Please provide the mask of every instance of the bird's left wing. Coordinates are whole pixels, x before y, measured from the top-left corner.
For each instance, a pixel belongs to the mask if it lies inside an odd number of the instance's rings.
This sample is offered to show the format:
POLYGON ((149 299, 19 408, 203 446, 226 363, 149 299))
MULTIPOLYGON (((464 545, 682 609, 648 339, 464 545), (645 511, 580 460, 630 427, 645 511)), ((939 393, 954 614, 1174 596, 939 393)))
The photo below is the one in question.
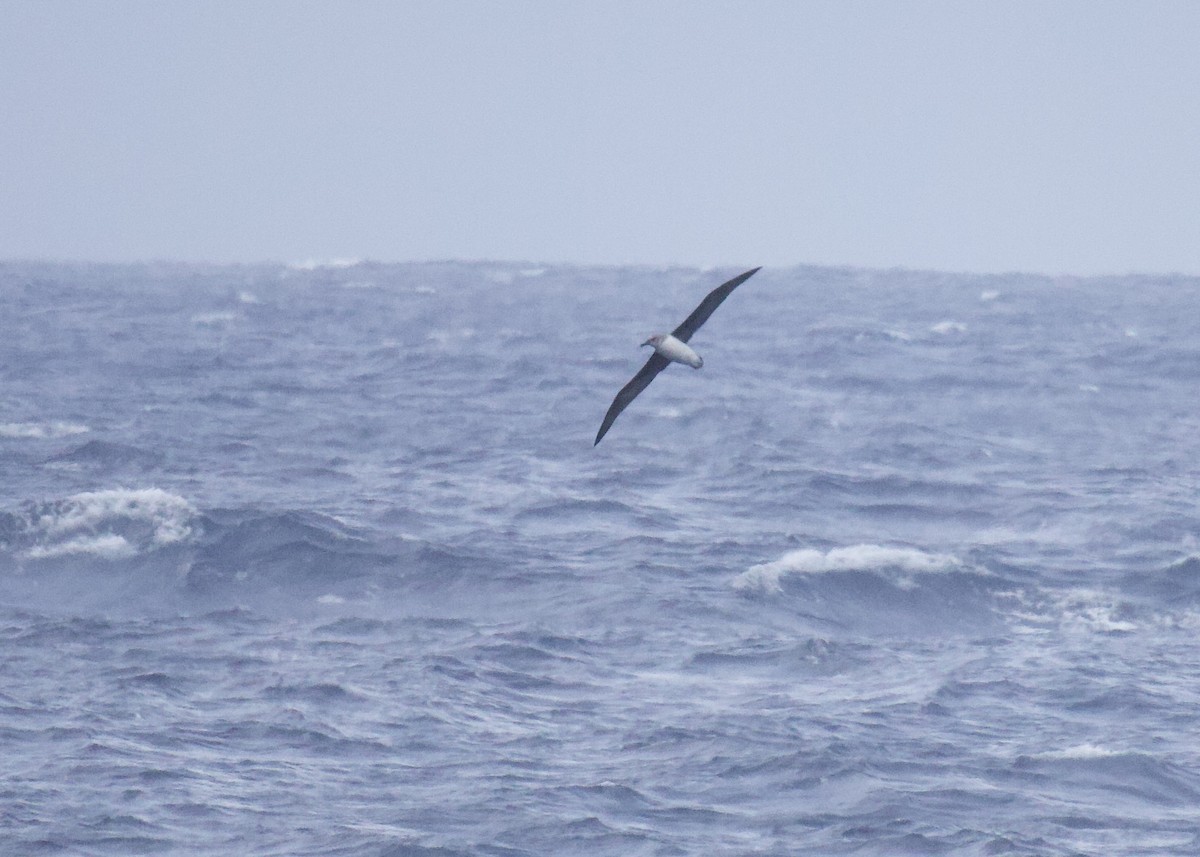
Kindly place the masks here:
POLYGON ((619 415, 650 383, 671 361, 655 352, 641 369, 619 392, 614 399, 604 418, 595 440, 594 446, 598 444, 619 415))
POLYGON ((736 287, 757 272, 761 268, 754 268, 734 278, 719 286, 709 293, 696 309, 671 333, 674 337, 686 343, 690 338, 707 320, 715 310, 736 287))

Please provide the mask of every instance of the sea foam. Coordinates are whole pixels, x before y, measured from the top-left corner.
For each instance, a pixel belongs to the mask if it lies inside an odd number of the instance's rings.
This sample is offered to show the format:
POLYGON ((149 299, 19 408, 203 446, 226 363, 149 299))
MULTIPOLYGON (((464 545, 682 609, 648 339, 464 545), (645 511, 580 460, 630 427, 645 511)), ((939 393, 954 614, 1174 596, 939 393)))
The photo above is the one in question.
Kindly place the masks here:
POLYGON ((26 522, 26 535, 29 546, 23 551, 27 559, 43 559, 78 554, 89 554, 111 559, 125 558, 161 548, 183 541, 193 534, 198 512, 186 499, 157 488, 115 489, 75 494, 62 500, 30 508, 26 522))
POLYGON ((1106 759, 1126 754, 1119 751, 1089 743, 1035 754, 1032 758, 1047 760, 1073 760, 1084 761, 1098 759, 1106 759))
POLYGON ((57 421, 45 423, 0 423, 0 438, 23 439, 56 439, 86 433, 90 430, 87 426, 66 422, 57 421))
POLYGON ((823 551, 809 548, 790 551, 776 561, 752 566, 733 580, 733 587, 741 591, 760 592, 780 592, 784 576, 798 574, 821 574, 833 572, 895 570, 910 573, 928 573, 946 571, 959 566, 959 561, 951 555, 925 552, 914 548, 860 544, 823 551))

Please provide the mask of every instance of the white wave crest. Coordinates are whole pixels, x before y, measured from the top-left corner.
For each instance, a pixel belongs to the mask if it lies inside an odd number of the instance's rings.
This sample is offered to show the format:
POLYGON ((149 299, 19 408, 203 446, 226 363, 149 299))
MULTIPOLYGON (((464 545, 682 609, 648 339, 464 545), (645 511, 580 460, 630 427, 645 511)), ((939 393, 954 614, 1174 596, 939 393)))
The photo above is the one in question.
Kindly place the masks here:
POLYGON ((106 559, 122 559, 134 556, 137 552, 124 536, 111 533, 97 536, 80 536, 63 541, 46 545, 36 545, 28 550, 25 555, 28 559, 45 559, 73 555, 88 554, 106 559))
POLYGON ((458 342, 474 339, 476 335, 476 330, 469 327, 463 327, 452 330, 434 330, 427 333, 426 340, 439 346, 448 346, 458 342))
POLYGON ((159 549, 185 540, 193 534, 197 510, 183 498, 157 488, 142 489, 117 489, 82 493, 37 508, 30 514, 27 537, 34 543, 23 552, 29 560, 86 554, 112 559, 126 558, 141 553, 159 549))
POLYGON ((1137 631, 1139 626, 1133 621, 1127 606, 1113 593, 1095 589, 1074 588, 1052 596, 1051 601, 1063 627, 1085 633, 1125 633, 1137 631))
POLYGON ((321 269, 343 269, 357 266, 362 263, 362 259, 351 257, 319 259, 312 258, 290 264, 287 267, 293 270, 302 271, 313 271, 321 269))
POLYGON ((861 544, 840 548, 835 548, 825 552, 815 549, 800 549, 789 552, 776 561, 752 566, 733 580, 733 587, 741 591, 780 592, 782 577, 794 574, 821 574, 834 572, 893 569, 911 573, 941 572, 960 566, 959 560, 951 555, 930 553, 913 548, 861 544))
POLYGON ((1072 747, 1035 754, 1032 758, 1051 760, 1088 760, 1108 758, 1125 755, 1118 751, 1092 744, 1085 743, 1072 747))
POLYGON ((87 426, 71 423, 57 421, 46 423, 0 423, 0 437, 18 439, 52 439, 66 437, 85 433, 90 430, 87 426))

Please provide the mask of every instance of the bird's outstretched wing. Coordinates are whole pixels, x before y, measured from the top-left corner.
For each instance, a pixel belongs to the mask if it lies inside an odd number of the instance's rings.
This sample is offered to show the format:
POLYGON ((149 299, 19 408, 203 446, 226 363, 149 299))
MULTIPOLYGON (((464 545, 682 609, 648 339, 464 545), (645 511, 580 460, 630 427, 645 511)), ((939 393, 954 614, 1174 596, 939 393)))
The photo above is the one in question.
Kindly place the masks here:
POLYGON ((598 444, 619 415, 650 383, 671 361, 655 352, 637 374, 618 392, 604 418, 595 440, 594 446, 598 444))
POLYGON ((686 343, 695 332, 700 328, 716 309, 734 289, 761 269, 757 267, 734 278, 719 286, 709 293, 694 311, 671 333, 674 337, 686 343))

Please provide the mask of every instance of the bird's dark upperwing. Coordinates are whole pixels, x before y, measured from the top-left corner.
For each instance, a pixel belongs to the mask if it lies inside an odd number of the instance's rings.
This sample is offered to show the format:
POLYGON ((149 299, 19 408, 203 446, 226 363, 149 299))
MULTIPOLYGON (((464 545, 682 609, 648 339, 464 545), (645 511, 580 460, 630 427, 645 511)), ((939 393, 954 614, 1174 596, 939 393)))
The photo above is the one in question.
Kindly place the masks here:
POLYGON ((619 392, 614 399, 604 418, 595 440, 594 446, 598 444, 619 415, 650 383, 671 361, 655 352, 641 369, 619 392))
POLYGON ((761 268, 754 268, 713 289, 683 323, 678 326, 672 333, 674 337, 686 343, 695 332, 700 328, 716 309, 734 289, 758 271, 761 268))

